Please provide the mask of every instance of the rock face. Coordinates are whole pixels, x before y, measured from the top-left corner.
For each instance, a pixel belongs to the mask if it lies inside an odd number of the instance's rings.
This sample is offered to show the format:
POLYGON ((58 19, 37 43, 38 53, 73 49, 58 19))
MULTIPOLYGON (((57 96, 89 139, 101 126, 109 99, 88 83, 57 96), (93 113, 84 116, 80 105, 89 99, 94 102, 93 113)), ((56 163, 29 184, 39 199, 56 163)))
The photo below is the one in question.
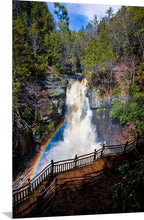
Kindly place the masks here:
POLYGON ((65 111, 65 105, 66 89, 67 79, 63 77, 63 78, 52 76, 51 74, 46 77, 35 79, 31 79, 22 84, 21 91, 18 102, 18 107, 13 109, 13 160, 17 165, 22 158, 28 158, 30 154, 31 154, 39 150, 39 148, 43 141, 47 140, 50 135, 55 129, 56 126, 64 119, 65 111))
MULTIPOLYGON (((113 99, 118 98, 120 97, 109 97, 104 99, 100 99, 98 96, 98 94, 96 88, 90 88, 88 91, 88 96, 91 104, 90 106, 93 113, 92 120, 92 122, 95 128, 96 128, 97 136, 97 140, 101 142, 105 142, 108 145, 116 145, 121 143, 125 143, 127 140, 133 138, 131 137, 136 137, 137 134, 136 129, 133 123, 132 122, 130 126, 126 126, 120 125, 120 122, 116 119, 112 120, 109 115, 112 107, 112 103, 113 99)), ((123 103, 127 98, 127 96, 125 94, 123 97, 123 103)))
MULTIPOLYGON (((18 163, 24 159, 27 160, 35 152, 39 151, 41 144, 49 138, 51 134, 65 117, 66 105, 65 106, 66 94, 66 89, 68 81, 68 77, 55 77, 48 73, 48 76, 43 78, 31 79, 24 82, 21 87, 21 91, 18 102, 18 106, 13 109, 13 154, 14 168, 20 164, 18 163)), ((93 124, 96 129, 97 135, 97 140, 102 142, 106 142, 107 145, 115 144, 119 144, 122 139, 124 143, 129 137, 136 136, 136 130, 134 124, 132 124, 129 126, 121 126, 118 120, 112 120, 109 115, 112 105, 112 100, 117 97, 109 97, 104 99, 100 99, 97 90, 94 86, 93 88, 89 88, 87 94, 93 114, 92 119, 93 124)), ((124 102, 127 98, 125 95, 123 99, 124 102)), ((61 139, 61 136, 57 137, 61 139)))

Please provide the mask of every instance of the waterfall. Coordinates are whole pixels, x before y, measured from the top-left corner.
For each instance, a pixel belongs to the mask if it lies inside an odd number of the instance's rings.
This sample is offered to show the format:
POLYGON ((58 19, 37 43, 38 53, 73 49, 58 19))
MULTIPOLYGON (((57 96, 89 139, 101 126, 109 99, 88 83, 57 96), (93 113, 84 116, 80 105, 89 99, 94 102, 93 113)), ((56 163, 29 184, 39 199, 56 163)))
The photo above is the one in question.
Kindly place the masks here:
MULTIPOLYGON (((67 159, 71 159, 75 157, 75 153, 77 156, 89 153, 94 151, 94 149, 98 150, 100 148, 100 144, 97 141, 97 135, 96 128, 92 124, 92 112, 89 105, 89 101, 86 95, 87 89, 87 83, 86 79, 83 79, 82 82, 76 81, 72 81, 68 84, 67 88, 66 105, 67 105, 66 120, 67 122, 63 134, 63 141, 57 141, 50 143, 50 148, 44 152, 43 156, 39 162, 35 175, 37 174, 50 163, 52 159, 56 162, 57 161, 67 159)), ((29 175, 30 169, 26 169, 24 174, 18 177, 14 183, 14 187, 20 187, 27 179, 27 175, 29 175)))
POLYGON ((67 89, 66 103, 67 107, 67 111, 66 116, 67 124, 64 131, 63 137, 64 141, 55 142, 51 148, 47 153, 47 157, 48 163, 52 158, 55 161, 66 159, 74 158, 75 154, 80 155, 85 154, 91 152, 95 149, 99 149, 99 143, 97 143, 96 130, 93 126, 91 121, 92 117, 92 111, 90 110, 89 101, 87 97, 86 98, 87 80, 83 78, 82 82, 76 81, 72 81, 68 84, 67 89))
POLYGON ((67 114, 67 124, 66 128, 64 132, 64 142, 68 145, 71 152, 79 154, 83 154, 87 152, 89 152, 95 147, 96 139, 96 133, 94 128, 92 125, 91 121, 92 115, 92 111, 90 110, 88 98, 86 96, 86 79, 85 79, 80 83, 79 81, 75 81, 70 83, 67 88, 67 97, 66 102, 68 111, 67 114))

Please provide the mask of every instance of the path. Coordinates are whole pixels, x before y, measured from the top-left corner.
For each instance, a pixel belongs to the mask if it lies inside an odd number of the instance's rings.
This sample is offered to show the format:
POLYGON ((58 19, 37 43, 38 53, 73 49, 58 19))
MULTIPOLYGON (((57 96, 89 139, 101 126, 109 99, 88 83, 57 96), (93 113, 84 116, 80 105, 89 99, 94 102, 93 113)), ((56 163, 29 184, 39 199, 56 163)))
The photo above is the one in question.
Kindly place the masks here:
MULTIPOLYGON (((75 190, 78 188, 83 188, 85 184, 86 183, 90 184, 92 180, 101 178, 103 174, 103 171, 106 171, 111 172, 111 169, 115 168, 119 166, 126 160, 132 160, 138 155, 143 153, 144 152, 143 145, 143 140, 139 141, 139 146, 138 146, 136 141, 132 142, 133 147, 131 148, 131 142, 130 144, 125 146, 124 151, 122 154, 112 155, 104 155, 100 158, 96 160, 93 160, 92 164, 78 168, 73 169, 68 171, 62 171, 62 173, 58 173, 55 177, 50 175, 47 179, 40 183, 34 191, 34 192, 29 195, 29 199, 22 202, 14 207, 14 217, 26 217, 37 216, 39 211, 40 212, 46 208, 49 202, 55 195, 59 190, 75 190), (124 153, 127 148, 128 152, 124 153)), ((90 157, 94 158, 94 154, 90 155, 90 157)), ((82 160, 80 157, 79 161, 82 160)), ((64 166, 62 165, 62 167, 66 167, 64 166)))

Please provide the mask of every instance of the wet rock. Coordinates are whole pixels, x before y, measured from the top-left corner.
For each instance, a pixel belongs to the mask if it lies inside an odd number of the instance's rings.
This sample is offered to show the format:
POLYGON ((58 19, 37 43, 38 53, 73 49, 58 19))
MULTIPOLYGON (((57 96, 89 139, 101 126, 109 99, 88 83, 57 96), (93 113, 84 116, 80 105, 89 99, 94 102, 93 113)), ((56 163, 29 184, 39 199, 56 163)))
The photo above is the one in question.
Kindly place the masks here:
POLYGON ((90 103, 90 107, 93 113, 92 120, 92 122, 96 130, 97 136, 97 140, 101 142, 105 141, 107 145, 120 144, 121 142, 125 143, 125 141, 129 138, 127 137, 132 137, 136 136, 136 129, 134 125, 132 124, 129 126, 124 126, 120 124, 119 120, 115 119, 113 121, 110 117, 110 113, 112 106, 113 100, 115 99, 119 99, 124 103, 128 101, 129 97, 128 95, 118 96, 109 97, 103 98, 103 99, 98 96, 98 92, 96 87, 92 87, 94 88, 88 88, 87 96, 88 96, 90 103))
POLYGON ((62 108, 58 108, 57 112, 58 112, 59 115, 62 115, 63 111, 62 113, 62 108))

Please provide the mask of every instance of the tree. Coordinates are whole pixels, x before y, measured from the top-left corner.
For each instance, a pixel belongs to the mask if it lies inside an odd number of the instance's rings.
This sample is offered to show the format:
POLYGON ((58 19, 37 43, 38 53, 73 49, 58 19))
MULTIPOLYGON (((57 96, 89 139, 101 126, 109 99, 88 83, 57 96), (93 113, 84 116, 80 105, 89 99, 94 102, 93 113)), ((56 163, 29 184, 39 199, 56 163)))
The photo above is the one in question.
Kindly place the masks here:
POLYGON ((118 183, 113 186, 113 202, 114 206, 118 208, 119 212, 142 212, 144 208, 144 199, 143 194, 144 186, 143 188, 144 181, 143 177, 144 173, 144 156, 142 155, 141 154, 132 164, 128 163, 128 162, 119 167, 118 170, 122 178, 121 182, 118 183))
POLYGON ((33 74, 34 76, 44 74, 48 65, 48 56, 45 50, 44 39, 45 35, 50 33, 54 28, 54 22, 52 17, 46 6, 44 2, 38 3, 40 2, 24 2, 14 1, 13 4, 13 69, 19 76, 24 77, 28 77, 33 74))
POLYGON ((54 3, 54 7, 58 9, 57 10, 55 9, 54 13, 56 14, 59 20, 58 26, 61 33, 66 33, 64 32, 69 31, 69 20, 68 13, 65 6, 62 4, 58 3, 54 3))
POLYGON ((87 47, 85 49, 86 55, 84 60, 83 58, 83 64, 85 67, 85 71, 86 75, 91 75, 92 81, 99 86, 102 87, 107 84, 108 91, 112 90, 111 89, 112 79, 113 55, 112 38, 110 33, 109 24, 107 24, 107 22, 106 18, 103 18, 98 24, 97 17, 95 16, 94 20, 91 24, 90 22, 86 28, 87 33, 88 32, 90 37, 89 40, 87 47))
POLYGON ((60 39, 60 37, 56 30, 54 28, 54 30, 49 33, 51 34, 46 34, 44 40, 45 49, 48 56, 48 61, 49 65, 54 66, 58 69, 60 68, 60 58, 62 53, 62 49, 60 39))
POLYGON ((144 7, 129 7, 129 10, 128 10, 131 16, 131 28, 133 32, 133 39, 132 39, 134 50, 138 55, 144 57, 144 7))
POLYGON ((113 11, 112 7, 108 7, 110 8, 106 11, 107 16, 108 14, 108 18, 109 20, 112 16, 113 17, 114 14, 113 13, 114 9, 113 11))
POLYGON ((63 74, 71 74, 72 72, 71 52, 72 44, 71 33, 69 29, 69 20, 68 13, 64 5, 59 3, 54 3, 54 5, 57 10, 56 10, 53 12, 57 15, 58 21, 58 28, 57 33, 59 36, 59 45, 61 49, 61 52, 59 58, 59 72, 63 74))

